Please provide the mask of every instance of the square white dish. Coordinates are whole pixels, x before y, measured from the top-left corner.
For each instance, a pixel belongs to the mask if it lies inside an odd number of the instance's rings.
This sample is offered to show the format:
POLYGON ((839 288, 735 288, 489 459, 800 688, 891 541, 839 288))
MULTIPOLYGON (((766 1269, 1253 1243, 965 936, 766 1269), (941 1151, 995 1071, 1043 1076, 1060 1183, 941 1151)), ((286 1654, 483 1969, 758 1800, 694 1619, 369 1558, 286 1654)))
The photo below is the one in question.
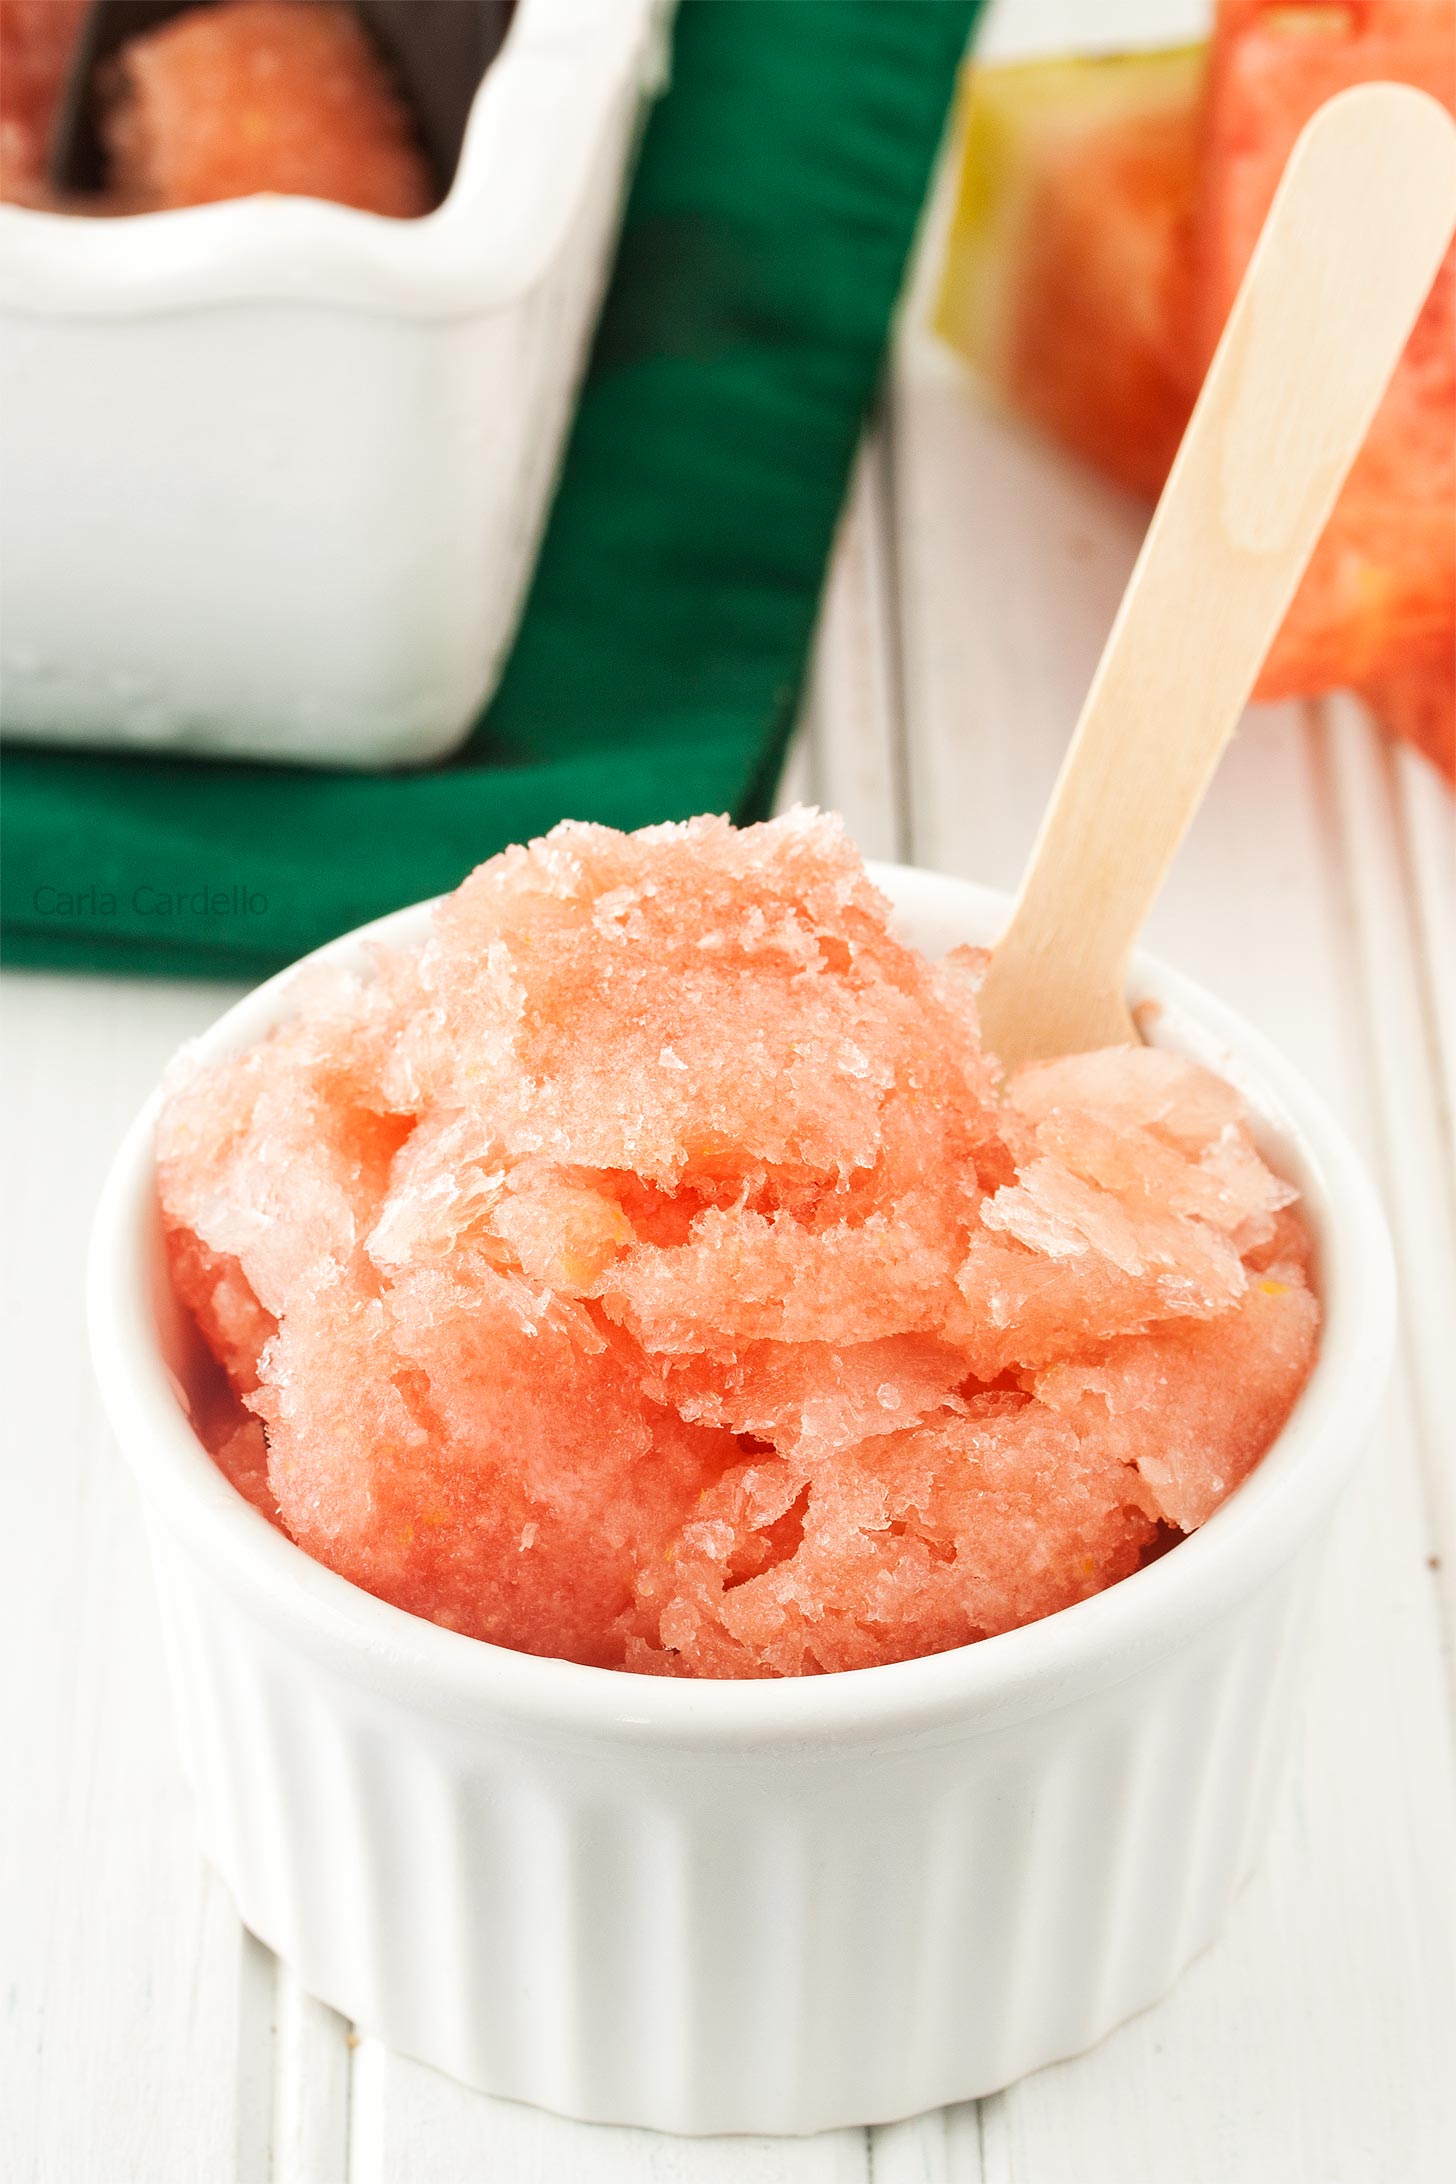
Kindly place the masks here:
POLYGON ((453 188, 433 215, 397 222, 328 202, 266 196, 120 219, 72 217, 0 205, 0 681, 6 730, 31 740, 341 766, 392 767, 428 763, 459 746, 495 685, 525 597, 610 259, 643 104, 661 80, 670 0, 519 0, 509 35, 477 94, 453 188))

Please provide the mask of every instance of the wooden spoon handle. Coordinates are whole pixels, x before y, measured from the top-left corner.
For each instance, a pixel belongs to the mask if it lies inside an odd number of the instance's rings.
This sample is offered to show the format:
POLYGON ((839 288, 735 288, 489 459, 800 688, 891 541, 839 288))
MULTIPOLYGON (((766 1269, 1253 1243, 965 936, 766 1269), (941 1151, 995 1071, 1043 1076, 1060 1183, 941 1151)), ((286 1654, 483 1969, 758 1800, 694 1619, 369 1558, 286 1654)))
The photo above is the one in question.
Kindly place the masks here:
POLYGON ((1294 148, 1121 604, 1040 831, 1013 916, 989 969, 981 1000, 986 1044, 1007 1063, 1136 1038, 1124 996, 1128 957, 1142 923, 1244 706, 1428 291, 1456 221, 1456 126, 1438 102, 1408 87, 1373 83, 1341 93, 1314 115, 1294 148))

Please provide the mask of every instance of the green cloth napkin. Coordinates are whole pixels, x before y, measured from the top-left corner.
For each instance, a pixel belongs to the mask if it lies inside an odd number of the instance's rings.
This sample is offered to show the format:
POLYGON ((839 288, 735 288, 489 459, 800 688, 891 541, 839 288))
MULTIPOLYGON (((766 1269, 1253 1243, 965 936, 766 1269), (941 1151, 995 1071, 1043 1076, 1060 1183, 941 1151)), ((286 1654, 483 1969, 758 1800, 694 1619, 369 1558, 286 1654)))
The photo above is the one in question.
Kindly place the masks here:
POLYGON ((374 775, 14 748, 7 757, 4 804, 4 954, 15 963, 155 974, 244 977, 265 973, 362 921, 452 886, 479 860, 570 815, 628 828, 712 809, 757 818, 768 808, 795 710, 832 530, 976 0, 684 0, 676 25, 672 83, 647 132, 602 325, 525 619, 502 684, 465 750, 452 764, 413 774, 374 775))

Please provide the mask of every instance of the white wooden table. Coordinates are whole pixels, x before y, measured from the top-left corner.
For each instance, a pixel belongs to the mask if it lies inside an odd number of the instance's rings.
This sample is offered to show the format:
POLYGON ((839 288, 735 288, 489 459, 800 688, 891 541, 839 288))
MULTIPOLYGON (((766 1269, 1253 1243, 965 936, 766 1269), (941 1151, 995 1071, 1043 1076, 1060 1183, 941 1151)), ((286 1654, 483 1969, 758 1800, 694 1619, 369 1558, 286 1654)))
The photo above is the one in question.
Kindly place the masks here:
MULTIPOLYGON (((308 1998, 240 1924, 196 1852, 171 1740, 155 1620, 133 1491, 102 1426, 84 1355, 79 1286, 88 1216, 110 1150, 171 1049, 234 998, 232 988, 13 974, 7 981, 4 1151, 7 1174, 8 1544, 0 1590, 0 1966, 4 1993, 0 2173, 41 2184, 871 2184, 1436 2184, 1456 2155, 1456 1505, 1450 1356, 1456 1331, 1456 1177, 1448 1124, 1456 1076, 1456 880, 1450 795, 1420 760, 1384 749, 1349 703, 1251 715, 1156 912, 1152 943, 1264 1025, 1324 1088, 1370 1156, 1393 1219, 1403 1279, 1404 1342, 1382 1434, 1344 1511, 1316 1660, 1267 1854, 1223 1937, 1169 2000, 1083 2056, 973 2105, 885 2128, 797 2140, 684 2141, 576 2124, 472 2093, 387 2051, 308 1998)), ((829 588, 808 715, 785 789, 841 808, 867 852, 1013 884, 1137 540, 1139 513, 978 407, 958 364, 916 331, 912 308, 878 426, 865 450, 829 588)))

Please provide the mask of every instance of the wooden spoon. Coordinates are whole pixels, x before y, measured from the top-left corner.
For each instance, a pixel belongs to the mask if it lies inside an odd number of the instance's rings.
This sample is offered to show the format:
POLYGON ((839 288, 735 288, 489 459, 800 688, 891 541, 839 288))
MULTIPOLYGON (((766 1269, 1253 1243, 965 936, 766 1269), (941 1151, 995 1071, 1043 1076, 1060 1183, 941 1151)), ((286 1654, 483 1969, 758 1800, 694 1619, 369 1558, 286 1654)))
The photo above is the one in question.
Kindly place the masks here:
POLYGON ((1035 844, 1011 920, 991 959, 980 1001, 984 1042, 1006 1065, 1138 1039, 1124 992, 1133 943, 1241 713, 1436 273, 1456 221, 1456 125, 1436 100, 1405 86, 1372 83, 1339 93, 1313 116, 1293 150, 1115 620, 1035 844))

